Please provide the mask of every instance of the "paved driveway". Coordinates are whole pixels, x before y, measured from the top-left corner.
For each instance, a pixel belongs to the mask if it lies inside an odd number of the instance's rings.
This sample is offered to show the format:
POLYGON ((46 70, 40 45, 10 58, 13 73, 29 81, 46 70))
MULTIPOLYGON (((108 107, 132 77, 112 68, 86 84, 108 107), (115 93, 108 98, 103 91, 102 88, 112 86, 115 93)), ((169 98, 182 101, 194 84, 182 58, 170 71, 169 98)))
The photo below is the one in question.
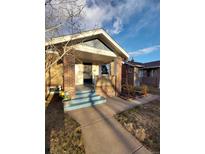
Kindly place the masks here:
POLYGON ((140 99, 130 102, 131 101, 126 101, 118 97, 107 98, 107 103, 77 110, 67 112, 77 121, 81 124, 85 148, 87 154, 133 154, 131 153, 138 154, 148 154, 150 153, 146 148, 142 146, 140 142, 122 127, 120 123, 119 123, 114 119, 113 115, 133 107, 142 103, 146 103, 155 99, 158 99, 159 97, 155 95, 150 95, 144 99, 140 99))

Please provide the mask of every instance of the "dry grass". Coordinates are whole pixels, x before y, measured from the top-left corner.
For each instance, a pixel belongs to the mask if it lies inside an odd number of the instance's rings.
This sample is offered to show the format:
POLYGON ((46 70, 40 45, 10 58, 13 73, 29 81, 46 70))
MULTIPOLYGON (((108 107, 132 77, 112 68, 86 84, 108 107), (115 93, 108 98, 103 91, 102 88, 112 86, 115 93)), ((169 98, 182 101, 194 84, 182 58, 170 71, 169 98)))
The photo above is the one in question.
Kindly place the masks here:
POLYGON ((46 127, 45 134, 46 132, 46 154, 80 154, 85 153, 84 147, 82 141, 82 134, 81 130, 80 125, 67 114, 64 114, 63 107, 63 102, 62 104, 61 99, 56 93, 52 98, 48 104, 47 102, 46 113, 46 119, 45 123, 46 127))
POLYGON ((158 88, 149 86, 148 89, 149 89, 148 92, 152 94, 159 95, 160 95, 160 89, 158 88))
POLYGON ((116 115, 115 117, 129 132, 133 135, 148 149, 154 153, 159 153, 160 149, 160 102, 158 101, 154 101, 147 104, 145 104, 121 113, 116 115))

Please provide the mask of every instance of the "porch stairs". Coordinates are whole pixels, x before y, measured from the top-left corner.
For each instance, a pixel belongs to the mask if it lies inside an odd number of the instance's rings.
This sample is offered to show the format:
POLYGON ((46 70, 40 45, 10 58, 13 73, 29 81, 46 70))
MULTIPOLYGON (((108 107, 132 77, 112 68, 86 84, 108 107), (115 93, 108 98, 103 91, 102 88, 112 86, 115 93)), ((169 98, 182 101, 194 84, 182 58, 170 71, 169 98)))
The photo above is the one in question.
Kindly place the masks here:
POLYGON ((103 97, 96 94, 94 90, 90 89, 89 90, 85 89, 87 90, 80 90, 76 91, 76 95, 75 95, 76 97, 70 101, 70 103, 68 105, 64 106, 64 111, 69 111, 78 109, 92 106, 99 104, 105 103, 106 101, 107 100, 103 97))

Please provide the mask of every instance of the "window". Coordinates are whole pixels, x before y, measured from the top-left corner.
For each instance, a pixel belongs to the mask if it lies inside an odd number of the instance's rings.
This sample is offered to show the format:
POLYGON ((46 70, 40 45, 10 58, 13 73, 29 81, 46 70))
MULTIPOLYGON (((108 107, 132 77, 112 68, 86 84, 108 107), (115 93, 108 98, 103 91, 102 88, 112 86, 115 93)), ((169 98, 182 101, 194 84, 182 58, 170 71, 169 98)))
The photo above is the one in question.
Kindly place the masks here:
POLYGON ((128 73, 132 73, 133 69, 134 68, 130 67, 128 69, 128 73))
POLYGON ((151 70, 147 70, 147 77, 154 77, 154 70, 150 69, 151 70))
POLYGON ((110 65, 108 64, 105 64, 101 65, 101 74, 110 74, 110 65))
POLYGON ((147 70, 147 77, 150 77, 151 73, 151 70, 147 70))

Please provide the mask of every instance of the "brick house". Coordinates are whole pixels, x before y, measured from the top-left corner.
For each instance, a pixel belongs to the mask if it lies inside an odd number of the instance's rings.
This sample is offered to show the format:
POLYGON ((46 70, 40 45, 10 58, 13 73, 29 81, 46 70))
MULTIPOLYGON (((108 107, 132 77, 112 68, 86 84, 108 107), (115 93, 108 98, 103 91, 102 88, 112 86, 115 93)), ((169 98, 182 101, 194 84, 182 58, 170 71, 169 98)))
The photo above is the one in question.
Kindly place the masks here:
POLYGON ((52 39, 45 44, 46 52, 49 52, 49 54, 58 54, 58 51, 63 51, 63 48, 68 48, 70 49, 68 53, 64 55, 63 59, 53 66, 46 74, 46 86, 48 89, 52 86, 62 86, 63 90, 68 92, 74 100, 78 95, 80 90, 84 90, 90 88, 95 91, 95 96, 103 96, 104 98, 113 96, 117 96, 121 91, 121 84, 122 62, 127 60, 129 56, 128 55, 125 50, 120 47, 103 29, 96 29, 92 30, 83 32, 76 34, 64 36, 52 39), (65 46, 66 42, 68 44, 65 46), (51 47, 55 46, 55 48, 51 47))
POLYGON ((156 61, 145 63, 134 62, 133 60, 131 61, 125 62, 122 67, 122 84, 125 84, 137 86, 144 84, 155 87, 160 87, 160 61, 156 61))
POLYGON ((122 67, 122 85, 129 84, 127 85, 132 85, 138 87, 136 86, 140 86, 140 78, 141 68, 143 68, 143 65, 142 67, 141 63, 134 62, 134 63, 130 61, 126 62, 125 61, 122 67))

